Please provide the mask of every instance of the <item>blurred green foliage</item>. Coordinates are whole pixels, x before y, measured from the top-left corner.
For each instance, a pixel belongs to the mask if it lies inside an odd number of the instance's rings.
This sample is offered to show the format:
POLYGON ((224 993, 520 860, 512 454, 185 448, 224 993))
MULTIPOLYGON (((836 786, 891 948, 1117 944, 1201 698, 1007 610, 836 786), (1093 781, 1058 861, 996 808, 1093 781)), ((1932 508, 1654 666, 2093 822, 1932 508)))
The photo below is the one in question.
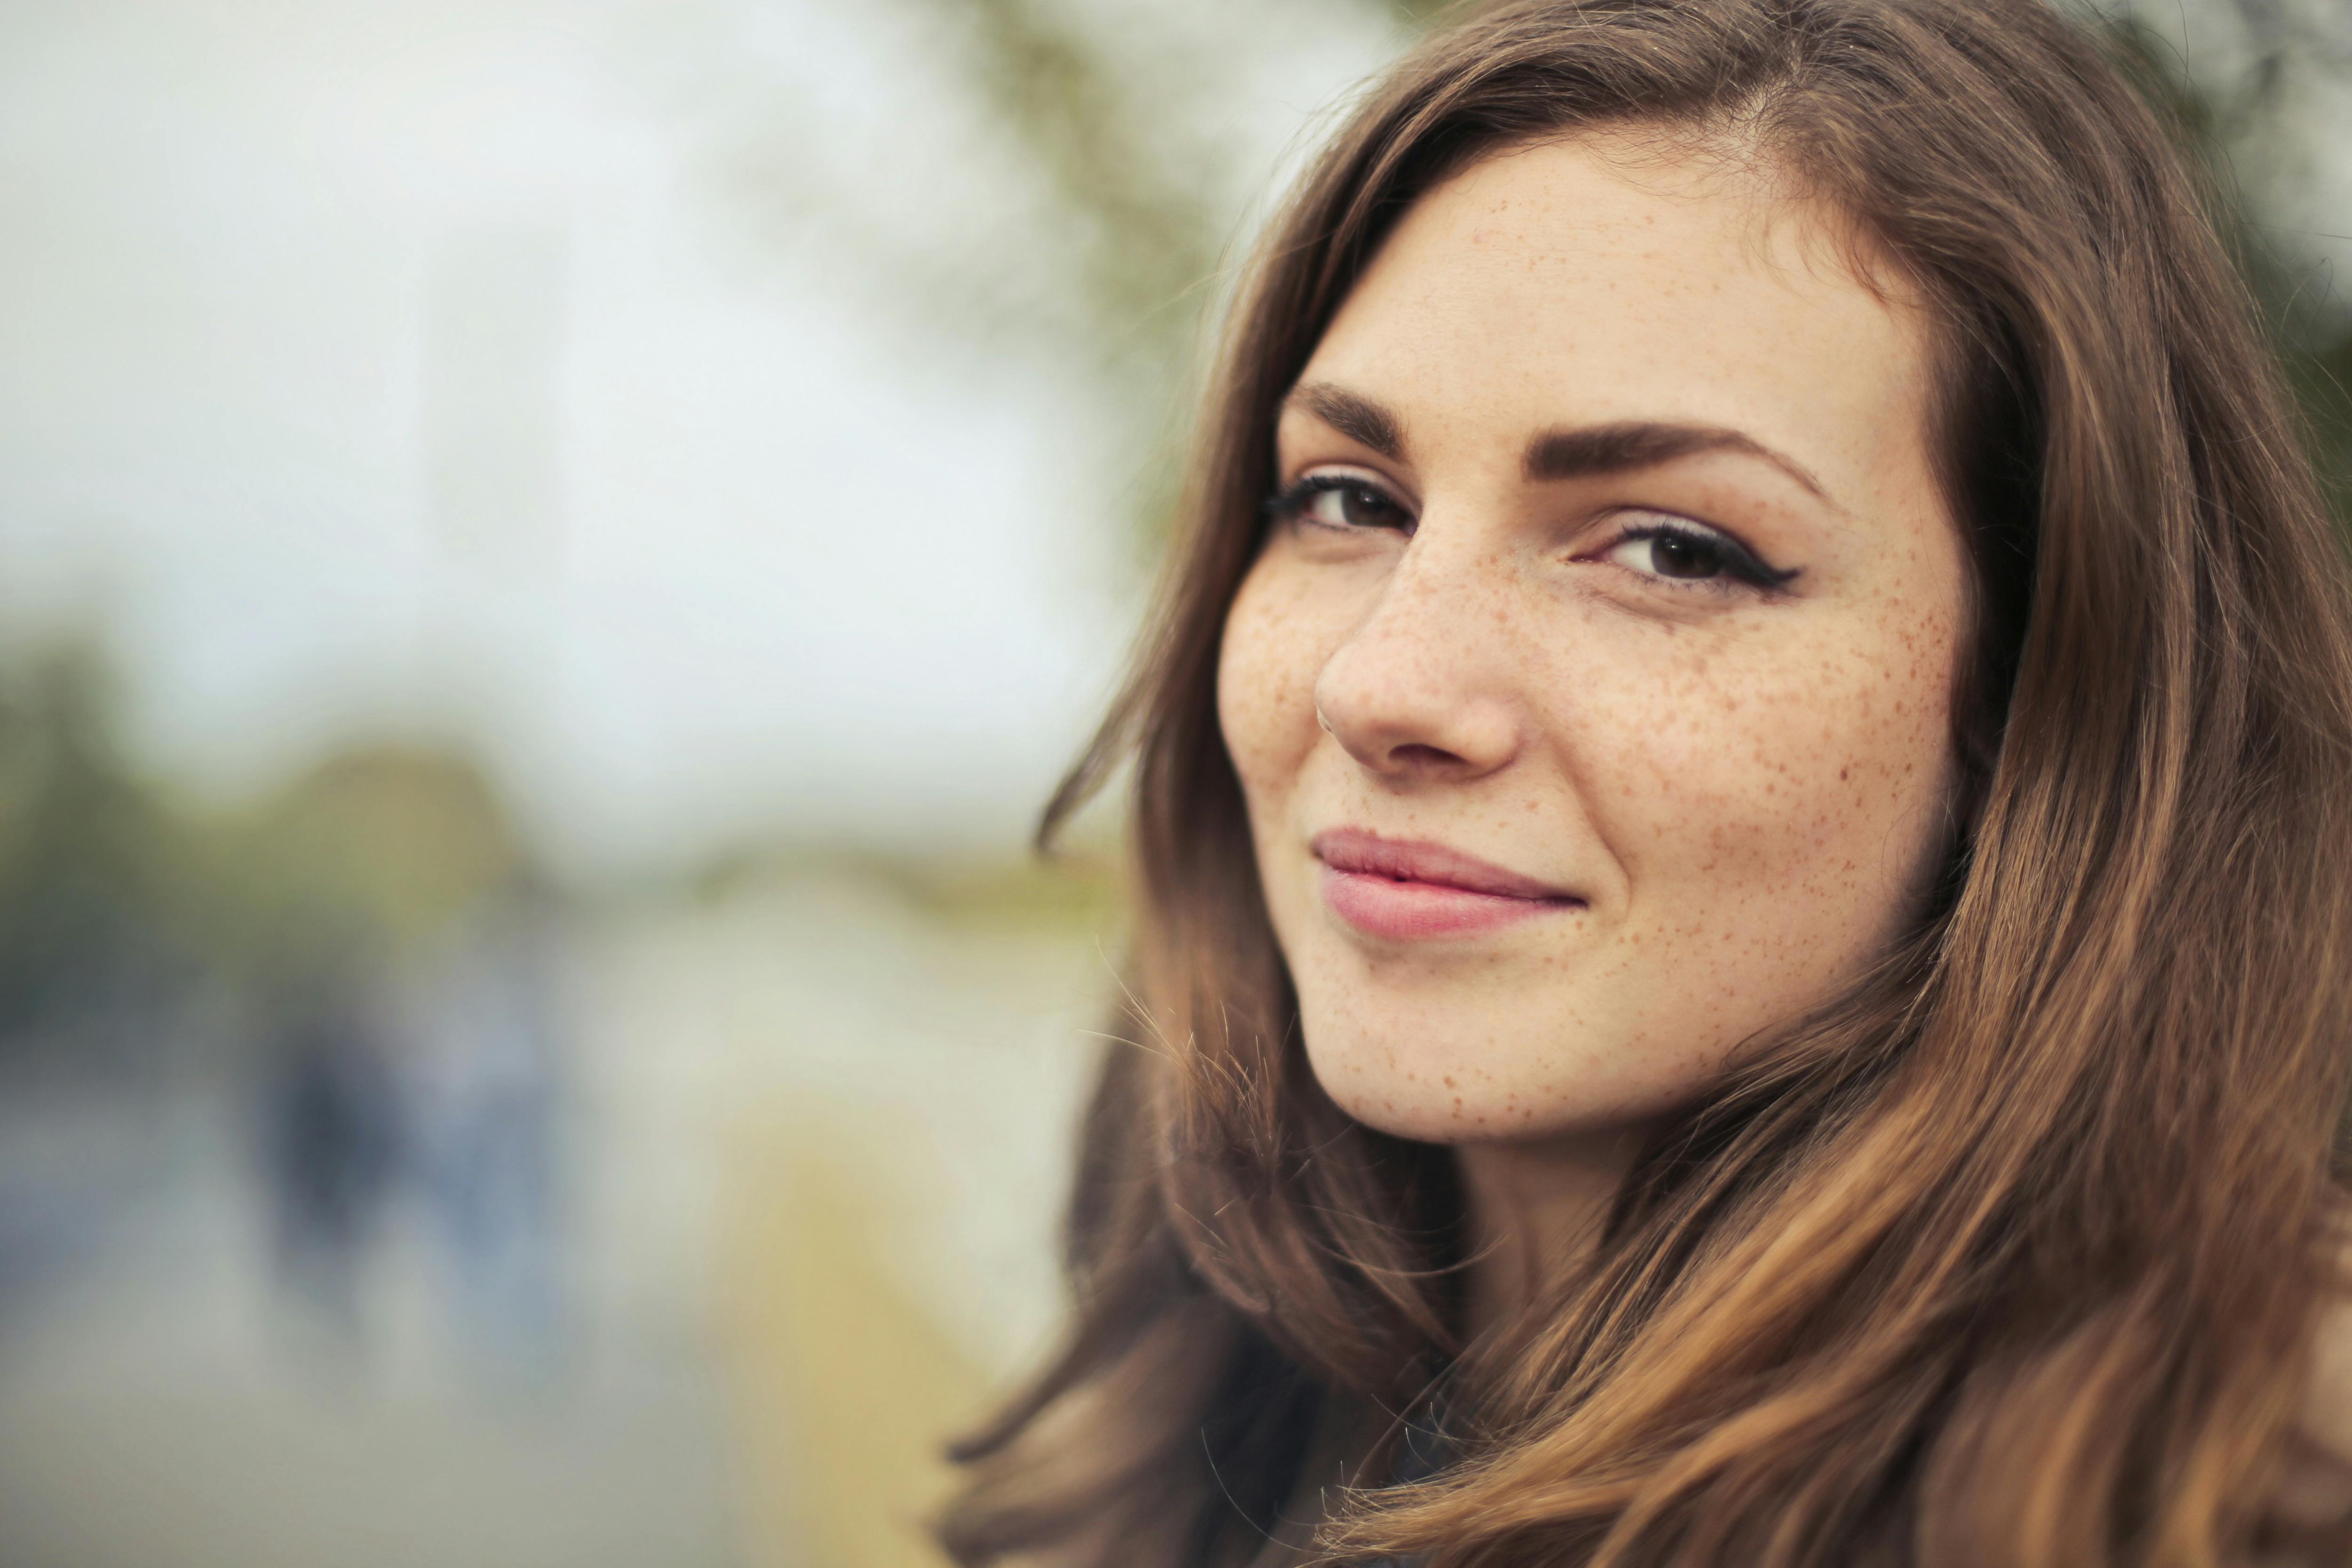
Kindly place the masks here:
POLYGON ((1096 33, 1081 26, 1069 7, 1041 0, 922 0, 941 13, 940 21, 962 20, 966 68, 992 113, 1008 129, 1064 205, 1084 216, 1071 266, 1105 347, 1159 338, 1151 325, 1182 314, 1180 303, 1212 273, 1217 259, 1219 221, 1192 158, 1202 154, 1137 113, 1131 81, 1096 33))
POLYGON ((877 185, 854 153, 830 166, 810 150, 857 145, 818 120, 782 109, 759 118, 720 161, 733 205, 764 214, 796 241, 816 226, 846 252, 842 279, 881 294, 886 315, 926 331, 926 350, 967 346, 991 365, 1008 353, 1041 362, 1081 382, 1083 411, 1108 430, 1112 472, 1142 561, 1164 540, 1175 495, 1178 431, 1192 397, 1200 326, 1222 295, 1264 151, 1237 122, 1236 78, 1257 63, 1248 32, 1266 25, 1385 34, 1402 43, 1454 0, 1282 0, 1265 10, 1162 11, 1061 0, 885 0, 871 14, 893 41, 908 40, 916 58, 891 65, 911 96, 936 83, 985 131, 968 145, 939 145, 912 177, 895 170, 877 185), (961 205, 908 204, 909 193, 975 180, 992 192, 984 222, 966 223, 961 205))
MULTIPOLYGON (((2352 86, 2352 6, 2293 5, 2279 0, 2228 0, 2215 7, 2216 20, 2234 22, 2242 47, 2234 71, 2196 74, 2147 16, 2125 10, 2107 24, 2151 95, 2179 117, 2230 205, 2221 219, 2273 334, 2273 341, 2303 415, 2320 479, 2340 525, 2352 535, 2352 304, 2339 293, 2330 270, 2311 259, 2310 237, 2265 218, 2266 206, 2298 206, 2328 162, 2352 153, 2326 141, 2317 98, 2352 86)), ((2174 14, 2180 26, 2189 26, 2186 10, 2174 14)))
POLYGON ((123 763, 114 735, 111 682, 93 647, 74 643, 44 650, 0 682, 0 1042, 21 1041, 68 1019, 82 1026, 83 1047, 120 1057, 138 1043, 122 1023, 127 1011, 144 1011, 171 966, 181 844, 158 800, 123 763))
POLYGON ((302 943, 307 934, 349 923, 395 952, 427 942, 475 905, 525 873, 525 858, 509 813, 482 771, 461 754, 411 743, 377 742, 338 751, 246 810, 203 823, 215 896, 242 917, 235 939, 253 956, 302 943))
POLYGON ((372 743, 338 751, 260 798, 233 808, 198 806, 139 768, 122 751, 116 688, 93 637, 46 647, 0 668, 0 1066, 137 1072, 158 1066, 176 1043, 213 1037, 188 1024, 194 1009, 229 996, 236 1011, 268 1010, 276 998, 390 970, 417 954, 469 911, 514 889, 533 875, 517 827, 484 773, 462 753, 415 744, 372 743))

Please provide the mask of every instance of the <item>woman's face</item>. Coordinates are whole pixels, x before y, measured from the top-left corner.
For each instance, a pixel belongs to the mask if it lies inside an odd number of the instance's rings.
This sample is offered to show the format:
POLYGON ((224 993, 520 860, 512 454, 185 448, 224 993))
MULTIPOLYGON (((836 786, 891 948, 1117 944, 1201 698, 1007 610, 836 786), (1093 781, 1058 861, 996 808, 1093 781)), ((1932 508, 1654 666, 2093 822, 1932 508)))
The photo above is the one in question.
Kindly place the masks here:
POLYGON ((1306 1047, 1321 1083, 1356 1118, 1402 1136, 1457 1143, 1626 1127, 1693 1098, 1742 1038, 1819 1004, 1899 934, 1944 845, 1952 781, 1949 698, 1967 592, 1961 544, 1934 479, 1927 337, 1920 312, 1864 286, 1824 216, 1728 165, 1622 137, 1540 146, 1484 160, 1416 205, 1348 300, 1280 413, 1276 521, 1228 618, 1219 679, 1220 721, 1244 790, 1271 919, 1300 996, 1306 1047))

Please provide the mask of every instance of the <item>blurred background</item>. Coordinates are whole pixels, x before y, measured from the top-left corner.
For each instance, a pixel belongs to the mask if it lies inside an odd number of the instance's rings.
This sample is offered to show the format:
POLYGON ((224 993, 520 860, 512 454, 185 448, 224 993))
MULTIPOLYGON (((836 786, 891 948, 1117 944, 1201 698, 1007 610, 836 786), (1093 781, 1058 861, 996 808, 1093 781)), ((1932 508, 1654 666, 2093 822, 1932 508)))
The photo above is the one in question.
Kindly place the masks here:
MULTIPOLYGON (((940 1438, 1043 1348, 1058 1308, 1051 1245, 1069 1135, 1119 952, 1115 811, 1084 824, 1060 863, 1027 858, 1028 822, 1111 689, 1161 538, 1199 332, 1265 205, 1364 76, 1409 43, 1433 6, 1365 0, 0 0, 0 1568, 869 1566, 930 1562, 915 1521, 940 1488, 940 1438)), ((2336 268, 2352 257, 2352 24, 2339 0, 2153 0, 2104 12, 2182 93, 2245 204, 2256 277, 2331 462, 2352 451, 2352 325, 2336 268)))

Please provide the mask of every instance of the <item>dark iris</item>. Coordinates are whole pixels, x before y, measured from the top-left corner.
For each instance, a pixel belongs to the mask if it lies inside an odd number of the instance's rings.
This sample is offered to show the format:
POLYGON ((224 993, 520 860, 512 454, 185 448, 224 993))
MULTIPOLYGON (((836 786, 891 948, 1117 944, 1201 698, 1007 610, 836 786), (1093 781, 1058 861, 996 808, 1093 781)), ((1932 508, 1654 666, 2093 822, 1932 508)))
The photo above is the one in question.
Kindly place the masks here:
POLYGON ((1324 490, 1320 499, 1323 504, 1317 509, 1318 517, 1330 521, 1336 510, 1338 520, 1350 526, 1362 527, 1394 526, 1401 519, 1400 509, 1378 491, 1361 486, 1349 486, 1324 490))
POLYGON ((1394 500, 1372 486, 1339 476, 1325 475, 1303 478, 1270 500, 1267 511, 1278 519, 1310 521, 1327 527, 1344 529, 1399 529, 1410 531, 1411 517, 1394 500))
POLYGON ((1717 545, 1711 541, 1683 534, 1661 533, 1650 540, 1652 567, 1660 576, 1681 579, 1704 579, 1719 575, 1724 566, 1717 545))

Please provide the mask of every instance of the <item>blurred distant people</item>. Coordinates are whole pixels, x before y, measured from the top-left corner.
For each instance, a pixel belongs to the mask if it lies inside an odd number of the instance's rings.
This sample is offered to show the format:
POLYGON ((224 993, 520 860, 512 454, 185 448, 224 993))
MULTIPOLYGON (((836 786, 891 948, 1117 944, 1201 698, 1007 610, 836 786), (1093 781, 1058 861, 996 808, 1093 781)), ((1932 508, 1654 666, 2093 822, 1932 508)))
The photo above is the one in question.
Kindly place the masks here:
POLYGON ((555 1371, 562 1347, 562 1263, 557 1209, 558 1055, 549 970, 550 923, 545 899, 523 892, 476 915, 425 995, 422 1026, 408 1056, 420 1196, 450 1268, 455 1311, 467 1348, 501 1372, 531 1379, 555 1371))
POLYGON ((558 1205, 559 1052, 551 973, 551 920, 543 896, 499 891, 456 925, 437 956, 411 963, 396 988, 312 976, 305 1001, 286 1010, 264 1090, 268 1179, 281 1279, 341 1336, 356 1342, 364 1329, 374 1261, 396 1213, 446 1287, 448 1325, 457 1347, 485 1373, 534 1382, 561 1369, 564 1320, 558 1205))
POLYGON ((361 1279, 389 1206, 402 1151, 402 1121, 394 1076, 362 998, 345 984, 323 987, 288 1011, 273 1052, 265 1106, 268 1168, 280 1279, 344 1337, 355 1339, 361 1331, 361 1279))

